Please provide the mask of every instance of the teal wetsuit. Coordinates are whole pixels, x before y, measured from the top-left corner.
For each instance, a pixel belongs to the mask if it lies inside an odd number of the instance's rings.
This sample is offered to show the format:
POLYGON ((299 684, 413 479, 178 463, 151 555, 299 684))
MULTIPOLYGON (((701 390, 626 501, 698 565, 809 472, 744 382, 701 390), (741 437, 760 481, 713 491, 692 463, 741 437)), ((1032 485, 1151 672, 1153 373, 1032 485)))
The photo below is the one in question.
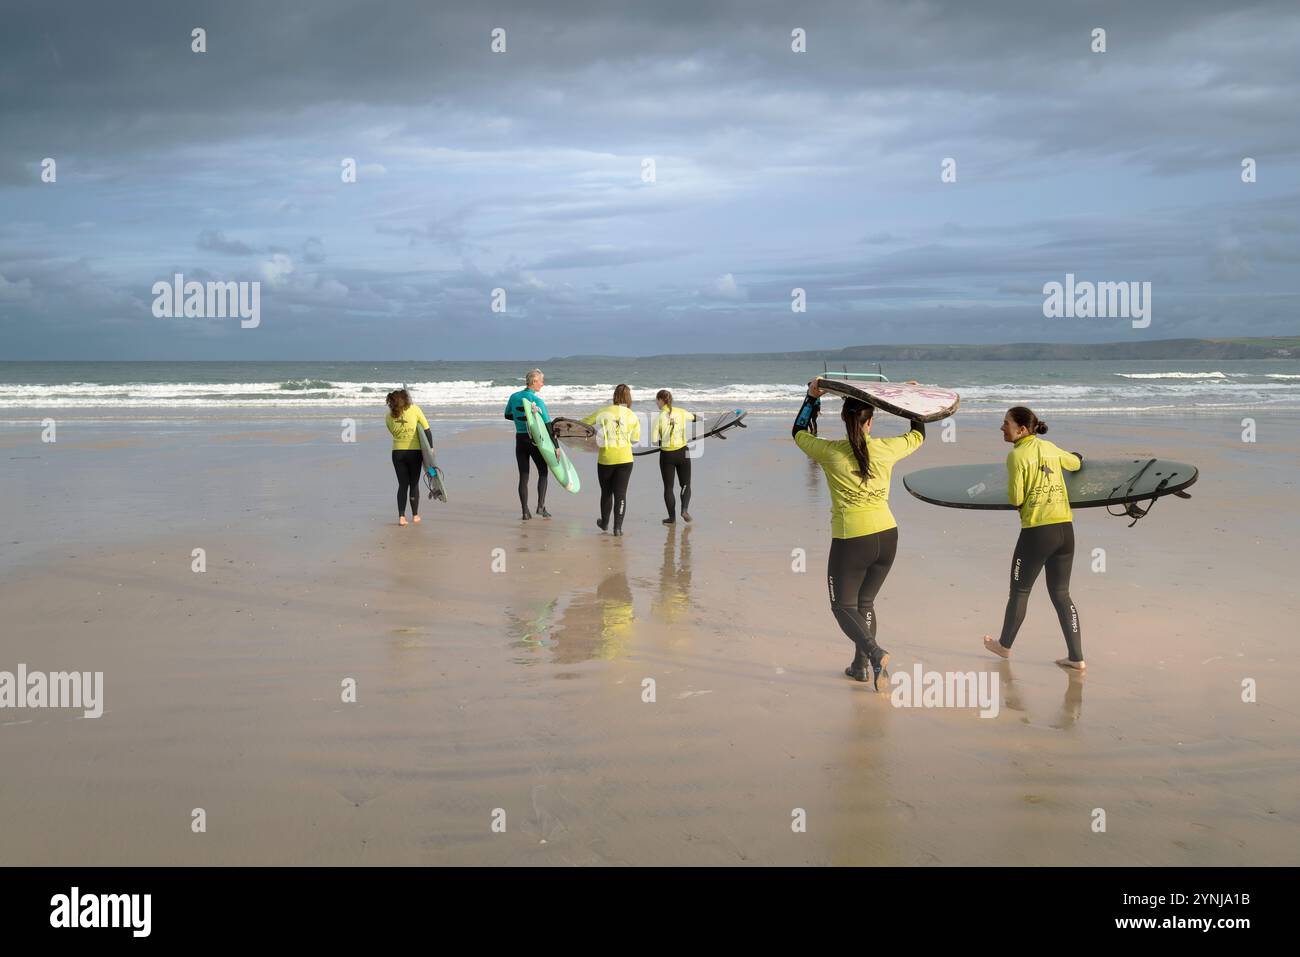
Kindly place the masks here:
POLYGON ((545 501, 548 483, 548 468, 528 432, 523 402, 526 398, 537 406, 544 422, 550 423, 550 416, 543 401, 535 391, 526 388, 512 394, 507 401, 504 411, 504 418, 515 421, 516 433, 516 462, 519 473, 518 494, 524 517, 530 517, 527 506, 527 488, 530 461, 536 466, 538 473, 537 489, 539 513, 545 515, 545 501))
POLYGON ((524 413, 523 400, 527 399, 533 402, 538 408, 542 416, 543 421, 549 423, 551 418, 544 402, 538 394, 529 388, 512 393, 507 402, 504 411, 504 418, 514 420, 517 434, 527 434, 528 430, 524 413))

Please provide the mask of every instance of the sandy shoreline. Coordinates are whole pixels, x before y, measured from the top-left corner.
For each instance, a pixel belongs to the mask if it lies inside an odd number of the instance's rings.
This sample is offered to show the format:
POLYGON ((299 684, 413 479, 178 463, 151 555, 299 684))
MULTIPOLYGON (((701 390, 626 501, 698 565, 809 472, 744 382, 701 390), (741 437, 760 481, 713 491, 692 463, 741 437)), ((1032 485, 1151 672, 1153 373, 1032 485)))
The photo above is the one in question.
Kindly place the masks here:
MULTIPOLYGON (((0 598, 7 619, 0 668, 103 670, 106 708, 98 721, 59 711, 0 711, 1 861, 12 864, 1296 864, 1300 710, 1294 703, 1296 417, 1259 414, 1260 442, 1243 445, 1238 416, 1059 421, 1060 441, 1100 458, 1142 451, 1195 462, 1203 472, 1190 501, 1162 501, 1136 529, 1094 510, 1079 513, 1075 589, 1091 671, 1080 683, 1051 665, 1063 647, 1046 595, 1036 592, 1013 662, 1000 665, 978 648, 978 636, 1000 620, 1015 517, 935 509, 894 488, 901 554, 881 597, 881 637, 897 669, 997 671, 1004 689, 1001 714, 985 720, 969 710, 900 709, 839 673, 851 653, 823 598, 828 504, 821 480, 790 442, 785 420, 763 417, 733 441, 712 444, 696 465, 695 524, 664 531, 657 467, 637 464, 624 540, 596 533, 594 464, 583 461, 584 492, 573 497, 551 485, 552 521, 518 522, 510 427, 485 421, 439 437, 452 503, 425 503, 423 526, 400 531, 389 524, 393 486, 383 435, 364 425, 357 445, 343 446, 332 426, 211 424, 162 439, 145 429, 64 431, 55 452, 32 430, 0 430, 7 503, 0 598), (1240 703, 1241 678, 1258 679, 1259 704, 1240 703), (1107 572, 1090 574, 1084 554, 1106 548, 1107 572), (357 680, 358 703, 340 703, 340 680, 357 680), (190 833, 194 807, 208 811, 208 833, 190 833), (206 548, 208 571, 191 572, 191 549, 206 548), (1107 833, 1089 830, 1094 807, 1107 811, 1107 833), (791 832, 794 808, 807 811, 808 833, 791 832), (790 571, 795 548, 807 550, 807 573, 790 571), (641 702, 643 679, 656 680, 657 702, 641 702), (490 829, 495 808, 506 811, 506 833, 490 829)), ((991 416, 960 416, 957 443, 931 442, 898 471, 1002 458, 991 416)))

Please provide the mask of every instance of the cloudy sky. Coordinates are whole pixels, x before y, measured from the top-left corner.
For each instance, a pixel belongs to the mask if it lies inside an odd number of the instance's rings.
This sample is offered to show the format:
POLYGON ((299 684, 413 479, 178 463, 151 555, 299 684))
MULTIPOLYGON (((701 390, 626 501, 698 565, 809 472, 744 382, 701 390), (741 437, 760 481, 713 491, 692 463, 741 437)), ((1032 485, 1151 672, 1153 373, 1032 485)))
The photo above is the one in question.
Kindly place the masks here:
POLYGON ((81 2, 6 4, 0 36, 0 359, 119 358, 537 358, 563 355, 814 349, 866 343, 1064 341, 1300 334, 1300 4, 1288 2, 768 2, 764 0, 473 0, 215 0, 208 2, 81 2), (1153 323, 1140 331, 1124 320, 1044 319, 1042 286, 1069 273, 1081 280, 1152 282, 1153 323), (237 320, 154 318, 151 286, 180 272, 189 280, 261 281, 261 325, 242 330, 237 320), (207 53, 191 52, 193 28, 206 29, 207 53), (791 312, 793 288, 806 289, 807 312, 791 312), (1243 158, 1256 160, 1258 182, 1242 183, 1243 158), (1093 29, 1105 28, 1106 53, 1091 52, 1093 29), (807 53, 791 51, 793 30, 806 30, 807 53), (57 181, 41 182, 44 158, 56 160, 57 181), (945 158, 956 160, 956 183, 940 181, 945 158), (357 162, 357 182, 341 182, 346 158, 357 162), (495 28, 505 30, 505 53, 490 49, 495 28), (493 289, 505 290, 505 312, 492 311, 493 289))

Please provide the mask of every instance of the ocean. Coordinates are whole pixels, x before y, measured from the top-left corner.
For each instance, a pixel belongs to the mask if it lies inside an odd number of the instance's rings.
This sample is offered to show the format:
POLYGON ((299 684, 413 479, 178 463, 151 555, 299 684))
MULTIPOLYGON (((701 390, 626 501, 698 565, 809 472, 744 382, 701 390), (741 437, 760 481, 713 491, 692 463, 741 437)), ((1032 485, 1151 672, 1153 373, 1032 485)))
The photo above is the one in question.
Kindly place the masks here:
MULTIPOLYGON (((435 361, 415 362, 0 362, 0 420, 17 423, 57 409, 76 418, 209 418, 225 409, 240 418, 278 418, 382 411, 385 392, 404 384, 430 417, 496 418, 511 391, 521 388, 526 362, 435 361)), ((1043 414, 1175 414, 1300 409, 1300 360, 1196 360, 1132 361, 1025 361, 887 363, 882 372, 893 381, 912 379, 957 389, 965 411, 994 411, 1023 403, 1043 414)), ((651 408, 656 390, 670 388, 679 407, 704 411, 744 408, 755 414, 785 414, 795 410, 808 379, 821 370, 818 363, 785 359, 703 356, 664 358, 584 358, 540 362, 547 376, 544 397, 551 408, 592 410, 609 401, 615 383, 631 385, 635 406, 651 408)), ((849 371, 876 371, 875 364, 855 364, 849 371)))

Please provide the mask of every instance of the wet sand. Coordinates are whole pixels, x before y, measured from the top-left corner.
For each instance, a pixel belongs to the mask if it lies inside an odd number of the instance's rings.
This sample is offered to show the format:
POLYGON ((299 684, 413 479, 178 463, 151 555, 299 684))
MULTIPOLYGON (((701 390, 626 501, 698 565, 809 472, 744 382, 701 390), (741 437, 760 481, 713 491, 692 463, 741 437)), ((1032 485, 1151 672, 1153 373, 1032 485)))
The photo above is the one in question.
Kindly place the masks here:
POLYGON ((789 440, 787 419, 764 418, 695 461, 694 524, 665 531, 657 464, 637 460, 624 539, 598 534, 594 459, 579 459, 586 487, 576 497, 551 484, 552 520, 518 521, 510 427, 506 423, 435 424, 452 503, 423 503, 421 527, 396 528, 386 434, 365 426, 357 444, 340 443, 335 422, 126 428, 62 425, 57 446, 41 445, 38 425, 0 431, 3 513, 0 669, 104 671, 105 714, 94 721, 65 710, 0 710, 0 862, 7 864, 888 864, 1275 865, 1300 863, 1300 705, 1296 705, 1297 420, 1259 414, 1260 441, 1243 445, 1239 416, 1056 420, 1051 438, 1098 458, 1144 452, 1196 463, 1202 471, 1190 501, 1163 499, 1135 529, 1094 509, 1076 513, 1075 596, 1090 670, 1081 680, 1053 665, 1065 648, 1041 582, 1009 664, 986 655, 978 638, 1000 624, 1016 516, 938 509, 910 498, 900 477, 913 469, 1002 459, 995 417, 962 414, 956 443, 932 440, 895 472, 901 552, 879 602, 881 642, 894 653, 894 668, 996 672, 1003 686, 997 718, 966 709, 904 709, 841 674, 853 651, 828 611, 824 585, 828 499, 820 477, 789 440), (1241 703, 1242 679, 1257 679, 1258 703, 1241 703), (207 833, 191 833, 191 809, 207 811, 207 833), (1090 572, 1092 549, 1106 549, 1106 571, 1090 572), (192 549, 206 549, 207 572, 192 572, 192 549), (357 681, 357 703, 340 701, 346 678, 357 681), (795 549, 807 550, 807 572, 791 570, 795 549), (1106 811, 1106 833, 1091 830, 1095 808, 1106 811), (806 811, 807 832, 792 831, 794 809, 806 811), (642 701, 644 681, 654 679, 656 701, 642 701))

